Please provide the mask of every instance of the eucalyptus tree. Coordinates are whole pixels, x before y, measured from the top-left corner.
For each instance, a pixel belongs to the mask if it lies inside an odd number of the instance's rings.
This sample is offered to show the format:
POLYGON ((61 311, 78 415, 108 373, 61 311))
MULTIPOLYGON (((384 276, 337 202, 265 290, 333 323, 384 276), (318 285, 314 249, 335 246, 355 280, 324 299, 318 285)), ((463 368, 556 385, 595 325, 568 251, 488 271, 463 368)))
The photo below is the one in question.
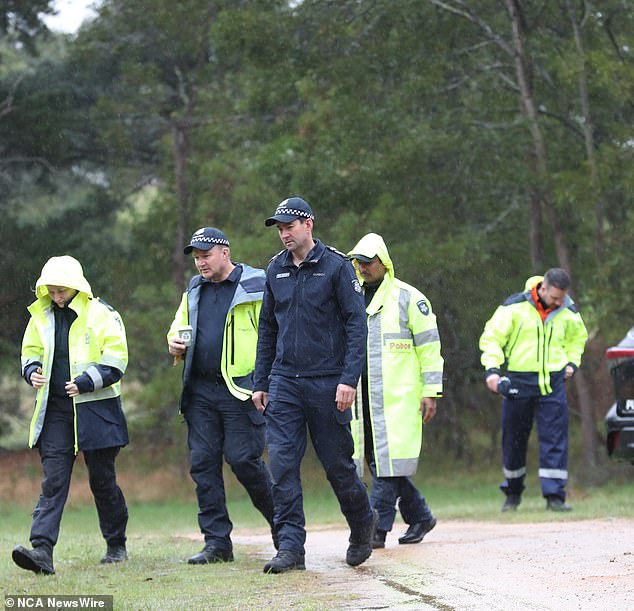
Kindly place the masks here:
MULTIPOLYGON (((482 42, 476 51, 482 63, 495 65, 501 79, 516 96, 520 116, 530 138, 530 146, 515 152, 523 157, 532 174, 525 183, 530 204, 532 264, 535 270, 542 269, 551 251, 556 263, 572 271, 574 290, 580 289, 578 300, 591 306, 586 311, 592 337, 596 336, 600 323, 596 316, 597 308, 589 297, 600 294, 600 275, 605 255, 605 241, 619 236, 621 229, 609 224, 604 214, 606 195, 601 184, 600 159, 610 160, 603 170, 613 174, 632 153, 623 130, 631 124, 632 88, 623 89, 621 82, 631 82, 631 60, 626 42, 632 31, 631 12, 621 0, 602 3, 563 1, 556 3, 533 3, 520 0, 505 0, 499 3, 429 0, 438 9, 473 27, 482 42), (544 240, 542 215, 545 216, 551 247, 544 240)), ((597 456, 597 438, 592 390, 595 371, 586 367, 575 379, 583 427, 586 464, 594 464, 597 456)), ((609 213, 631 219, 626 207, 620 205, 609 213)), ((628 176, 622 175, 616 179, 622 185, 628 176)), ((610 300, 604 293, 601 299, 610 300)))
MULTIPOLYGON (((201 174, 231 139, 230 134, 222 133, 239 121, 226 77, 227 73, 236 69, 231 52, 226 59, 216 40, 215 30, 230 27, 231 22, 247 16, 254 4, 241 0, 187 0, 176 3, 165 0, 147 0, 133 3, 120 0, 106 0, 99 8, 97 17, 78 37, 76 53, 87 73, 96 69, 104 87, 98 93, 93 116, 103 145, 107 149, 111 166, 118 169, 146 169, 146 179, 160 183, 162 201, 155 204, 162 219, 163 236, 171 246, 171 276, 174 287, 179 291, 183 288, 185 272, 182 248, 194 225, 198 227, 197 202, 205 194, 201 174)), ((240 30, 238 34, 242 40, 258 32, 240 30)), ((214 222, 214 214, 208 214, 208 223, 214 222)))

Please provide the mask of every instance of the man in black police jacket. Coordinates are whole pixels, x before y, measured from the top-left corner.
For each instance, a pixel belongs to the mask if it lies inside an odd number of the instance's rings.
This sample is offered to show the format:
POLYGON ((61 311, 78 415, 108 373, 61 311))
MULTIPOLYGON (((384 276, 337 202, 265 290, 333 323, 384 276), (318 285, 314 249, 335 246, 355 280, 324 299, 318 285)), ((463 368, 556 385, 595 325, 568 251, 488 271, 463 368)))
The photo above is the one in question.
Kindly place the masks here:
POLYGON ((292 197, 279 204, 274 214, 264 222, 268 226, 276 225, 285 249, 273 258, 268 266, 259 327, 253 400, 257 408, 266 414, 267 440, 273 482, 274 519, 279 538, 279 552, 264 567, 264 573, 280 573, 290 570, 305 569, 305 519, 303 510, 300 466, 306 447, 306 426, 310 433, 314 448, 340 504, 351 531, 346 558, 348 565, 357 566, 370 557, 376 518, 370 507, 366 489, 356 472, 353 460, 353 439, 350 431, 351 409, 366 352, 366 314, 360 286, 353 267, 346 256, 312 237, 314 215, 308 203, 300 197, 292 197))

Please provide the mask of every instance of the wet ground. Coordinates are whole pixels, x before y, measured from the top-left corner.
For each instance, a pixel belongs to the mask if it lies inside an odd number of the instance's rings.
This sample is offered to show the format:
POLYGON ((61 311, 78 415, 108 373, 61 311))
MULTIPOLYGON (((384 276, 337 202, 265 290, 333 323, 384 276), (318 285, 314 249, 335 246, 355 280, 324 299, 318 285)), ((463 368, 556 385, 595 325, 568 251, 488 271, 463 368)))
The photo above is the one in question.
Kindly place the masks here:
MULTIPOLYGON (((314 528, 309 531, 306 547, 307 575, 312 575, 325 590, 342 592, 338 609, 468 610, 581 610, 634 609, 634 520, 620 519, 595 520, 516 524, 485 523, 453 520, 439 523, 420 545, 398 545, 398 533, 389 533, 385 550, 376 550, 366 563, 354 570, 343 562, 348 533, 344 531, 314 528)), ((250 546, 265 562, 271 555, 270 536, 263 535, 234 534, 234 544, 250 546)))

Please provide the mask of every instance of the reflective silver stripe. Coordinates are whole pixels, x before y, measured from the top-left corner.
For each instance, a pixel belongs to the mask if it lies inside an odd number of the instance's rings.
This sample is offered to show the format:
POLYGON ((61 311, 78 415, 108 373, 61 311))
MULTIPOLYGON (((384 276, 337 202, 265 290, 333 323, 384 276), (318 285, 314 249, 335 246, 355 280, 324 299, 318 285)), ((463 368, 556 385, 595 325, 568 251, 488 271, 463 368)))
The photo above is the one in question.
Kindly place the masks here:
POLYGON ((409 296, 409 292, 403 289, 400 289, 399 294, 399 332, 395 333, 386 333, 383 337, 385 343, 393 339, 404 339, 413 340, 412 335, 408 326, 408 316, 409 296))
POLYGON ((26 368, 26 367, 32 363, 37 362, 41 362, 40 359, 34 358, 23 358, 21 359, 22 367, 22 373, 23 375, 26 368))
POLYGON ((424 331, 414 335, 414 346, 421 346, 431 342, 440 341, 439 331, 435 328, 424 331))
MULTIPOLYGON (((46 325, 44 331, 41 335, 42 345, 48 347, 48 354, 46 362, 43 363, 43 373, 49 381, 54 352, 55 342, 55 320, 52 308, 44 310, 44 316, 46 321, 46 325)), ((37 413, 35 421, 31 425, 31 432, 30 439, 34 446, 37 441, 41 433, 43 426, 47 408, 49 389, 49 382, 47 382, 38 392, 38 397, 41 396, 41 399, 37 413)))
POLYGON ((538 472, 540 478, 556 479, 560 479, 567 480, 568 478, 568 471, 560 469, 550 469, 540 468, 538 472))
POLYGON ((120 395, 120 386, 118 383, 102 389, 92 392, 81 394, 75 397, 75 403, 77 404, 96 401, 110 398, 114 398, 120 395))
POLYGON ((405 333, 385 333, 383 336, 384 341, 382 342, 385 344, 389 342, 389 340, 394 340, 396 339, 401 340, 405 339, 408 340, 412 340, 412 336, 408 329, 405 333))
POLYGON ((440 384, 442 383, 442 372, 423 372, 423 382, 425 385, 440 384))
POLYGON ((526 475, 526 467, 524 466, 519 469, 515 470, 509 470, 505 468, 503 468, 503 472, 505 477, 508 479, 514 479, 519 478, 525 475, 526 475))
POLYGON ((98 365, 103 365, 117 368, 123 373, 125 373, 126 367, 126 362, 115 357, 110 357, 104 356, 99 363, 95 362, 82 362, 74 364, 71 372, 73 376, 78 376, 85 372, 93 378, 92 374, 88 373, 88 369, 94 368, 98 365))
POLYGON ((414 475, 416 473, 418 462, 418 457, 414 458, 400 459, 394 459, 393 462, 394 472, 401 474, 408 474, 408 476, 414 475))
POLYGON ((409 318, 408 314, 408 310, 410 298, 409 292, 404 289, 400 289, 399 294, 399 324, 400 332, 404 334, 408 334, 411 338, 411 334, 409 330, 408 323, 409 318))
POLYGON ((362 478, 364 474, 365 456, 364 414, 363 413, 363 386, 361 378, 359 378, 355 400, 351 408, 353 412, 351 427, 351 432, 355 441, 356 445, 355 459, 354 460, 358 476, 362 478))
POLYGON ((86 369, 85 373, 89 376, 93 383, 94 387, 94 391, 102 389, 104 385, 102 376, 96 366, 91 366, 86 369))
POLYGON ((385 416, 383 400, 382 355, 381 315, 377 314, 369 317, 368 348, 368 374, 369 402, 372 420, 376 468, 381 477, 391 475, 389 450, 387 439, 385 416))
POLYGON ((117 368, 123 373, 125 373, 127 365, 126 361, 111 355, 102 355, 100 362, 100 364, 108 366, 117 368))

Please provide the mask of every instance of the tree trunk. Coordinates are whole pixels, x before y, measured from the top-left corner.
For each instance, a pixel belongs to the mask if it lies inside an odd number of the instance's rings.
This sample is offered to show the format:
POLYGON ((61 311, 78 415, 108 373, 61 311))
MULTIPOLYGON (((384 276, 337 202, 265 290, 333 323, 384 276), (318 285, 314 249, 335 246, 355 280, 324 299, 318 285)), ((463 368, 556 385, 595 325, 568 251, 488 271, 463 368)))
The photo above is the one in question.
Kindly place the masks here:
POLYGON ((175 174, 176 200, 176 221, 174 231, 174 243, 172 259, 172 280, 179 293, 183 291, 185 279, 185 258, 183 254, 183 248, 187 240, 187 233, 189 222, 189 193, 186 176, 186 167, 189 154, 189 126, 183 126, 179 121, 174 121, 172 125, 173 141, 173 153, 175 174))
POLYGON ((565 6, 571 21, 578 58, 578 73, 579 93, 584 121, 582 125, 587 159, 589 168, 592 192, 595 199, 595 217, 596 221, 595 236, 595 254, 599 264, 603 262, 605 257, 604 220, 605 203, 600 182, 599 171, 595 153, 596 148, 594 136, 594 125, 590 108, 586 55, 581 34, 581 24, 577 16, 576 8, 570 0, 565 0, 565 6))
MULTIPOLYGON (((537 104, 534 99, 532 77, 532 62, 525 43, 525 35, 521 13, 520 0, 504 0, 511 20, 515 63, 518 82, 520 87, 523 113, 528 123, 533 145, 532 161, 535 169, 535 178, 534 193, 539 194, 553 237, 559 265, 570 273, 572 284, 571 291, 575 293, 575 282, 564 230, 550 193, 545 141, 538 120, 537 104)), ((584 457, 587 467, 593 467, 596 463, 597 450, 596 445, 597 434, 587 381, 583 372, 579 371, 575 377, 575 383, 578 391, 584 444, 584 457)), ((535 201, 533 208, 538 205, 535 201)))
MULTIPOLYGON (((596 200, 595 209, 596 226, 595 235, 595 254, 599 264, 604 260, 604 240, 603 231, 604 203, 600 183, 598 167, 595 154, 594 127, 592 118, 588 91, 587 70, 585 52, 581 35, 581 28, 575 8, 569 0, 565 0, 565 4, 572 25, 575 43, 578 55, 578 70, 579 94, 584 120, 582 125, 583 129, 585 146, 589 169, 592 192, 596 200)), ((584 454, 584 458, 587 465, 596 465, 598 453, 596 428, 593 417, 587 417, 586 414, 592 415, 593 410, 590 399, 589 384, 585 372, 580 370, 575 377, 575 383, 579 397, 579 404, 582 417, 582 427, 584 454)))

